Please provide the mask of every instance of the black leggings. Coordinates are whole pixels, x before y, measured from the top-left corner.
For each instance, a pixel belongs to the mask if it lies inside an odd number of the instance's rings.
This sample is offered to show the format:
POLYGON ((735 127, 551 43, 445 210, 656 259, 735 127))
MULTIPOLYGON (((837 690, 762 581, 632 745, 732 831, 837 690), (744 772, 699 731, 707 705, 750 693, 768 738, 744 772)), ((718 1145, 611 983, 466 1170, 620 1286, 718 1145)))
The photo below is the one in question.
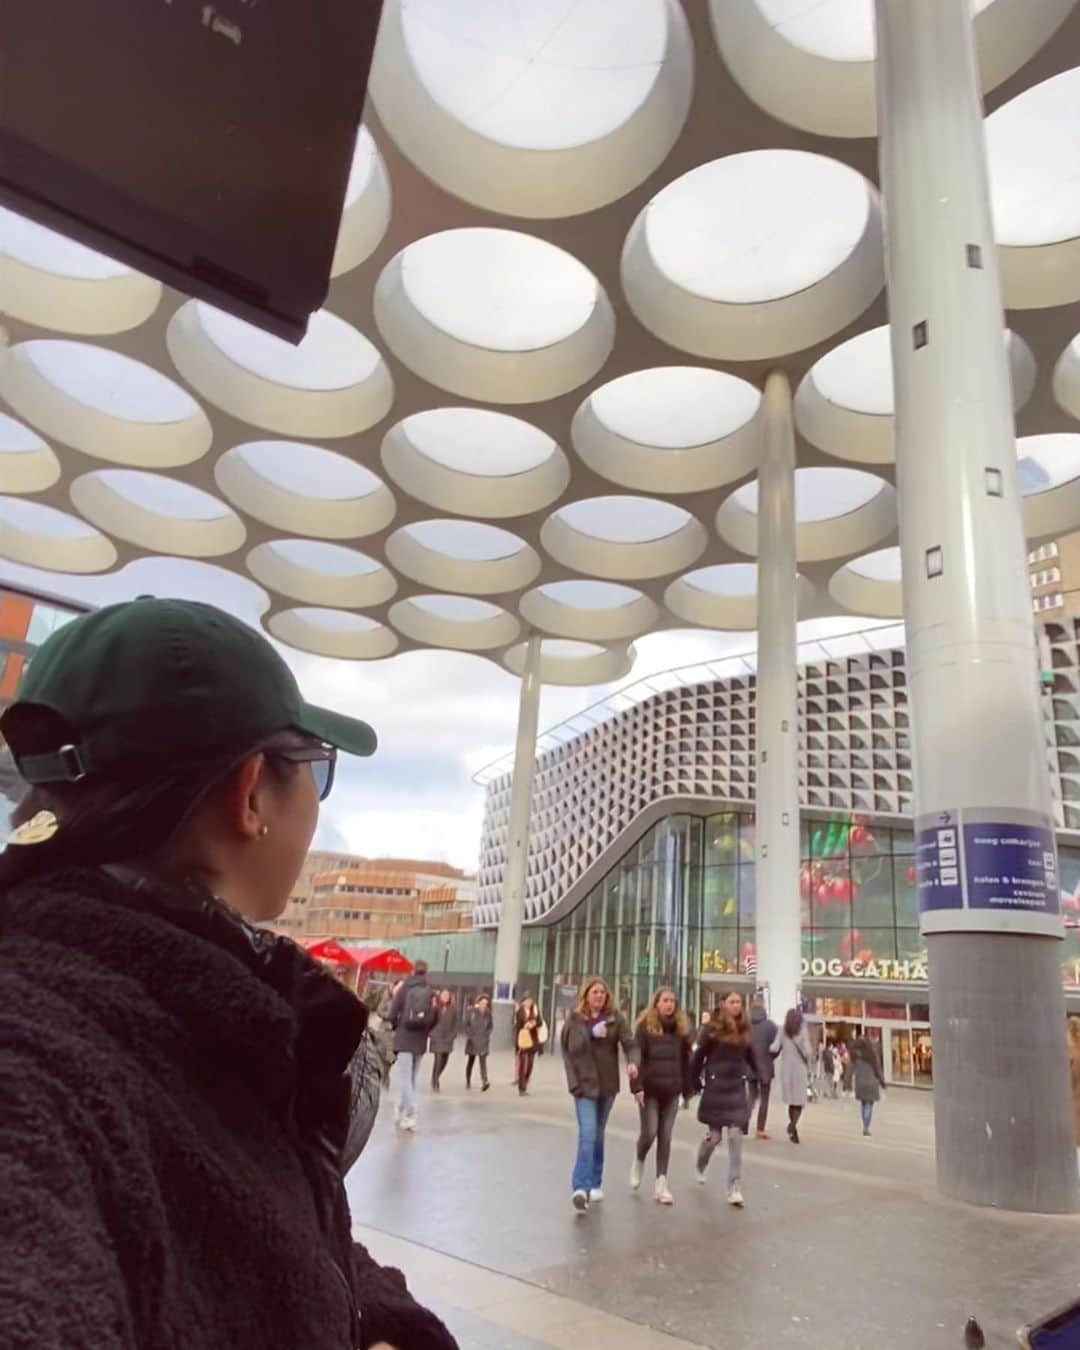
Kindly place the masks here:
POLYGON ((448 1062, 450 1056, 450 1052, 434 1052, 434 1058, 432 1080, 432 1086, 439 1087, 441 1076, 448 1062))
POLYGON ((804 1108, 801 1106, 789 1105, 788 1109, 789 1121, 789 1129, 796 1129, 804 1108))
POLYGON ((653 1143, 657 1141, 656 1177, 667 1177, 672 1137, 678 1110, 678 1096, 658 1097, 647 1095, 642 1106, 639 1138, 637 1145, 637 1157, 639 1162, 644 1162, 653 1143))
POLYGON ((468 1054, 466 1058, 466 1085, 471 1086, 473 1071, 476 1060, 479 1058, 481 1079, 482 1083, 486 1085, 488 1082, 488 1074, 487 1070, 488 1054, 482 1054, 478 1055, 468 1054))
POLYGON ((521 1050, 517 1052, 516 1061, 516 1081, 520 1095, 525 1093, 532 1075, 536 1056, 536 1048, 528 1050, 521 1050))

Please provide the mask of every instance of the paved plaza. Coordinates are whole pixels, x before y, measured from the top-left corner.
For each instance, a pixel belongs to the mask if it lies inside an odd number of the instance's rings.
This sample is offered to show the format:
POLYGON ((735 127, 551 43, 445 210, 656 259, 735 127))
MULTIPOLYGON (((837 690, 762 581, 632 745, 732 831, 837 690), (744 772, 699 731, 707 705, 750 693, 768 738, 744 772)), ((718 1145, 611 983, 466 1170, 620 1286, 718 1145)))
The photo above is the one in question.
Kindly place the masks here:
POLYGON ((746 1210, 735 1213, 724 1203, 724 1152, 717 1152, 706 1188, 693 1181, 693 1153, 701 1133, 692 1111, 681 1113, 670 1172, 677 1204, 665 1211, 652 1198, 651 1172, 637 1195, 628 1193, 627 1179, 636 1129, 636 1106, 622 1094, 609 1124, 606 1199, 579 1218, 570 1209, 568 1179, 575 1140, 573 1114, 557 1058, 541 1058, 528 1099, 513 1092, 509 1057, 493 1057, 493 1091, 464 1091, 462 1054, 452 1057, 439 1096, 421 1092, 419 1133, 398 1135, 387 1099, 375 1133, 348 1181, 357 1235, 380 1258, 403 1266, 415 1292, 438 1310, 467 1350, 530 1350, 545 1346, 627 1350, 735 1346, 747 1350, 796 1345, 837 1350, 950 1350, 961 1346, 967 1314, 977 1312, 991 1348, 1013 1346, 1019 1324, 1080 1293, 1080 1217, 1041 1219, 947 1203, 935 1195, 931 1096, 893 1088, 877 1111, 872 1139, 863 1140, 856 1102, 830 1100, 808 1108, 798 1149, 784 1139, 781 1107, 771 1142, 747 1141, 744 1183, 746 1210))

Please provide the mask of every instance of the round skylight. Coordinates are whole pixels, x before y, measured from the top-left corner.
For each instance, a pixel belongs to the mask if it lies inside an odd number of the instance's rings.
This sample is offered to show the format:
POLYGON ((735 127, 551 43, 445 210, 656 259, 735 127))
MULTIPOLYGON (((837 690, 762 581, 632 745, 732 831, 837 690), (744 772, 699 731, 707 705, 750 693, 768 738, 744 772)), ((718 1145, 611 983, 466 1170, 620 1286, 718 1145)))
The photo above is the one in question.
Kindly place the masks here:
POLYGON ((570 214, 612 200, 646 177, 673 143, 689 106, 693 67, 689 33, 681 8, 661 0, 621 0, 615 8, 606 0, 530 0, 525 4, 483 0, 387 0, 371 78, 371 93, 384 124, 409 156, 446 189, 501 212, 531 216, 570 214))
POLYGON ((277 384, 310 391, 334 391, 360 384, 370 378, 381 359, 376 348, 353 327, 324 309, 311 316, 307 334, 298 345, 294 345, 201 302, 196 302, 198 321, 214 345, 231 361, 252 373, 277 384))
POLYGON ((152 367, 103 346, 61 339, 35 339, 21 344, 19 350, 26 355, 48 383, 79 404, 127 421, 155 424, 183 422, 199 415, 199 407, 189 393, 152 367))
POLYGON ((237 446, 228 454, 240 459, 261 477, 286 491, 317 499, 340 500, 364 497, 382 487, 381 479, 363 465, 339 453, 303 443, 283 440, 250 441, 237 446))
POLYGON ((396 513, 395 499, 380 478, 365 467, 331 450, 295 442, 266 441, 245 443, 226 452, 215 464, 215 477, 220 490, 234 504, 265 524, 302 536, 341 539, 376 533, 390 523, 396 513))
POLYGON ((381 241, 389 224, 391 211, 391 195, 389 178, 374 141, 366 127, 361 126, 357 136, 331 272, 335 277, 355 267, 368 258, 381 241))
POLYGON ((537 593, 562 605, 587 612, 614 608, 634 603, 641 598, 641 592, 631 587, 610 582, 582 579, 549 583, 538 588, 537 593))
POLYGON ((756 596, 757 586, 757 564, 736 563, 719 565, 698 569, 688 574, 682 579, 688 586, 711 595, 742 598, 756 596))
POLYGON ((891 547, 865 554, 851 561, 847 566, 850 571, 871 581, 897 583, 901 582, 901 556, 899 547, 891 547))
POLYGON ((60 462, 52 450, 30 427, 0 412, 0 493, 17 493, 42 491, 56 483, 61 475, 60 462))
POLYGON ((252 550, 247 556, 247 566, 252 575, 265 586, 291 598, 311 605, 356 608, 383 603, 393 596, 397 588, 396 580, 377 560, 349 548, 310 539, 284 539, 265 543, 252 550))
POLYGON ((660 191, 648 206, 645 225, 649 250, 659 270, 682 290, 705 299, 733 304, 757 303, 782 298, 804 290, 837 268, 853 251, 867 228, 871 199, 866 180, 853 169, 827 157, 795 150, 761 150, 728 156, 693 169, 660 191))
POLYGON ((485 477, 509 476, 527 473, 548 461, 558 448, 552 438, 524 420, 489 410, 463 407, 444 407, 413 414, 399 424, 413 446, 432 462, 459 473, 485 477))
POLYGON ((243 544, 246 534, 243 522, 230 508, 206 492, 178 480, 130 470, 98 470, 76 477, 69 489, 72 502, 85 518, 107 533, 149 551, 191 557, 214 557, 230 553, 243 544))
POLYGON ((116 564, 117 553, 112 541, 84 520, 41 503, 15 497, 0 497, 0 557, 28 567, 77 574, 103 572, 116 564))
POLYGON ((275 638, 299 650, 333 658, 367 660, 384 658, 392 654, 398 646, 397 636, 383 625, 365 616, 317 606, 287 609, 271 616, 266 626, 275 638))
POLYGON ((569 254, 547 242, 516 231, 478 227, 449 231, 417 240, 406 249, 402 261, 402 280, 406 295, 417 312, 440 331, 464 344, 506 352, 524 352, 557 344, 583 328, 597 303, 599 287, 589 270, 569 254))
POLYGON ((516 536, 504 530, 472 521, 448 520, 431 520, 408 525, 395 532, 386 542, 387 557, 397 570, 423 585, 469 595, 498 593, 517 589, 534 581, 543 564, 536 552, 516 536))
POLYGON ((134 504, 148 511, 180 520, 212 520, 228 513, 228 508, 207 492, 181 481, 155 474, 126 470, 99 470, 94 478, 134 504))
POLYGON ((522 540, 509 532, 492 526, 469 521, 453 520, 429 520, 415 523, 405 527, 404 531, 425 548, 450 557, 479 562, 492 561, 512 556, 523 548, 522 540))
POLYGON ((365 575, 380 569, 381 565, 374 559, 355 550, 322 541, 303 539, 284 539, 274 541, 264 546, 286 561, 296 566, 331 576, 344 576, 365 575))
MULTIPOLYGON (((885 482, 874 475, 851 469, 827 467, 809 467, 795 470, 795 513, 797 523, 813 523, 844 516, 866 505, 882 492, 885 482)), ((758 510, 759 485, 756 480, 736 490, 732 495, 733 500, 745 511, 756 514, 758 510)))
POLYGON ((1031 496, 1053 489, 1080 477, 1080 433, 1055 433, 1018 438, 1017 444, 1017 470, 1019 487, 1022 495, 1031 496))
POLYGON ((593 579, 583 579, 545 584, 525 594, 518 603, 522 616, 536 630, 577 640, 589 638, 605 641, 625 640, 643 634, 655 625, 658 609, 654 602, 635 588, 593 579))
POLYGON ((628 440, 663 449, 684 449, 722 440, 752 420, 760 406, 761 392, 748 382, 724 372, 701 367, 667 366, 633 372, 602 385, 589 396, 593 413, 611 431, 628 440))
POLYGON ((557 513, 562 522, 574 530, 598 540, 616 544, 640 543, 660 540, 684 528, 693 518, 684 509, 671 503, 655 499, 626 496, 587 499, 567 504, 557 513))
POLYGON ((0 206, 0 255, 6 255, 42 271, 69 278, 95 281, 128 275, 132 269, 79 243, 0 206))
POLYGON ((1080 142, 1074 133, 1080 117, 1080 68, 1067 71, 1026 90, 988 116, 985 123, 995 236, 999 244, 1017 246, 1041 245, 1074 238, 1080 234, 1080 142))
POLYGON ((472 622, 493 618, 502 613, 498 606, 473 598, 454 595, 439 595, 433 594, 413 597, 411 603, 418 609, 433 616, 455 622, 472 622))
POLYGON ((389 611, 390 621, 397 630, 413 641, 444 648, 479 651, 496 649, 514 641, 520 632, 520 625, 513 616, 497 606, 465 596, 443 595, 420 595, 394 604, 389 611))
POLYGON ((813 365, 811 377, 821 395, 830 402, 850 410, 870 415, 891 416, 894 410, 894 389, 889 326, 884 325, 854 336, 825 354, 813 365))
POLYGON ((11 497, 0 497, 0 521, 16 530, 23 530, 61 541, 94 536, 98 532, 85 520, 42 503, 11 497))

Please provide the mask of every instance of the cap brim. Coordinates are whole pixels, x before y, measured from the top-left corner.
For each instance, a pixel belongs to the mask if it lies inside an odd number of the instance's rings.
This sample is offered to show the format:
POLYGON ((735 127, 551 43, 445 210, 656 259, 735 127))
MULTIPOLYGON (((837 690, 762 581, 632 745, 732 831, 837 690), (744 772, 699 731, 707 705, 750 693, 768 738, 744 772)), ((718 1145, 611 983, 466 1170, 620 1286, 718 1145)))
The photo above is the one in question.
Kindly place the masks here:
POLYGON ((331 710, 304 703, 298 725, 299 729, 324 741, 342 751, 358 756, 366 757, 374 753, 378 743, 376 734, 372 727, 359 719, 351 718, 331 710))

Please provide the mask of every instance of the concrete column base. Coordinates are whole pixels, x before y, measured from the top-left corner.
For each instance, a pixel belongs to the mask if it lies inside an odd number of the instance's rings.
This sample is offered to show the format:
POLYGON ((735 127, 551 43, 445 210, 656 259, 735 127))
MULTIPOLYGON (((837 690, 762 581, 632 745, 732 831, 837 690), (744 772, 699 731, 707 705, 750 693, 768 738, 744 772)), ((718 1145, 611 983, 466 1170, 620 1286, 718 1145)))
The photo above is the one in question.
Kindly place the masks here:
POLYGON ((514 1029, 514 1020, 517 1004, 512 1000, 493 1000, 492 1007, 493 1027, 491 1045, 492 1051, 516 1051, 516 1043, 514 1029))
POLYGON ((953 933, 928 935, 935 1090, 934 1096, 938 1184, 942 1193, 954 1199, 1018 1212, 1073 1213, 1080 1207, 1080 1194, 1069 1092, 1065 1008, 1061 974, 1061 944, 1055 939, 1013 934, 953 933))

